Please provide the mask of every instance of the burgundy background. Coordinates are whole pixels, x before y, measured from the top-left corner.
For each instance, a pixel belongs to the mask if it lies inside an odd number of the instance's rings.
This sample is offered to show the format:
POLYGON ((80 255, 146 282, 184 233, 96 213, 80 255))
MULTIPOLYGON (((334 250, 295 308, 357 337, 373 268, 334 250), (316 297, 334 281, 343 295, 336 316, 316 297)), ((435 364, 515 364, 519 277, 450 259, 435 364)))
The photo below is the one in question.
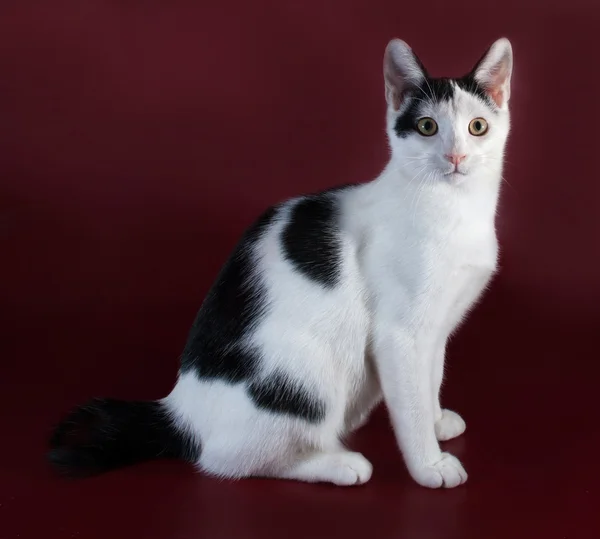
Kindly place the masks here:
POLYGON ((600 4, 591 0, 530 0, 429 2, 313 0, 200 2, 177 0, 3 0, 0 4, 0 421, 0 538, 247 538, 289 534, 293 537, 462 538, 599 538, 598 324, 600 317, 598 130, 599 108, 597 64, 600 4), (412 483, 404 469, 383 412, 351 442, 375 463, 374 477, 366 487, 347 489, 262 480, 228 483, 206 478, 175 462, 149 463, 76 483, 55 478, 44 463, 45 443, 53 423, 71 406, 96 394, 136 399, 162 397, 171 387, 186 334, 205 292, 244 227, 267 205, 295 194, 374 177, 386 162, 382 57, 388 39, 400 36, 412 45, 435 76, 465 73, 488 45, 503 34, 513 41, 516 67, 512 102, 513 126, 498 224, 503 250, 501 275, 452 346, 445 402, 462 413, 469 424, 466 436, 445 445, 463 460, 471 477, 465 488, 431 492, 412 483))

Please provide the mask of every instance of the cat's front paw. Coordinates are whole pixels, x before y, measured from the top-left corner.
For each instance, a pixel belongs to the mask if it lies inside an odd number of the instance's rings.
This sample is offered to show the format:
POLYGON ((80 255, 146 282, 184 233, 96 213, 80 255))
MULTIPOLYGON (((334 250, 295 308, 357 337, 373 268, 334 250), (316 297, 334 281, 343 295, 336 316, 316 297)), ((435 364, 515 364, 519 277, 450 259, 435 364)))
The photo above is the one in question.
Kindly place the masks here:
POLYGON ((413 479, 422 486, 430 488, 454 488, 466 482, 468 476, 461 463, 457 458, 448 453, 442 453, 439 461, 429 465, 425 465, 411 472, 413 479))
POLYGON ((435 431, 438 441, 446 441, 454 438, 462 434, 466 428, 466 423, 459 414, 445 408, 442 412, 442 418, 435 422, 435 431))

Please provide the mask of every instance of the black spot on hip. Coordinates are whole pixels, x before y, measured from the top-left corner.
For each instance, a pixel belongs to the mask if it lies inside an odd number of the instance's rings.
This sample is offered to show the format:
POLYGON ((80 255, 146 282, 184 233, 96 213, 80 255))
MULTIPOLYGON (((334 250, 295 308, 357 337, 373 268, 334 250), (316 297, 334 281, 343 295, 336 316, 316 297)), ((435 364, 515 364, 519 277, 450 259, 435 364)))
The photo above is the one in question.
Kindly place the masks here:
POLYGON ((253 381, 247 388, 249 396, 258 407, 278 413, 287 414, 299 417, 307 421, 315 423, 323 420, 325 416, 325 403, 312 395, 300 382, 291 380, 280 372, 275 372, 264 379, 253 381))

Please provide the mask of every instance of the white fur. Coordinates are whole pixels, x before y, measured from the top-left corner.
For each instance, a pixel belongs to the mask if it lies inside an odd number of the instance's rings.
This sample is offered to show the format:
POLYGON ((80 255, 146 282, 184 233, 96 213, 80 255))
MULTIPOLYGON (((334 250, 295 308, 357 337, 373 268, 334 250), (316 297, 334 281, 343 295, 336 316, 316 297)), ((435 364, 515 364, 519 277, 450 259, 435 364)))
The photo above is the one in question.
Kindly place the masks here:
MULTIPOLYGON (((446 341, 481 294, 495 270, 498 251, 494 222, 501 177, 503 152, 510 125, 506 102, 494 113, 476 98, 457 88, 454 104, 427 103, 427 115, 435 118, 440 128, 437 136, 398 138, 393 131, 394 120, 401 111, 388 96, 388 126, 392 158, 382 174, 372 182, 338 192, 342 207, 343 266, 341 284, 329 290, 299 274, 281 254, 280 233, 296 200, 287 202, 277 221, 268 228, 253 253, 257 277, 265 283, 271 309, 241 346, 258 347, 262 352, 264 374, 280 368, 326 402, 326 420, 315 424, 287 415, 270 413, 256 408, 245 392, 245 385, 198 379, 191 371, 182 375, 165 402, 178 424, 193 435, 202 448, 198 466, 209 474, 232 478, 263 476, 348 485, 368 482, 373 468, 362 455, 346 451, 341 441, 345 435, 365 423, 371 410, 384 398, 409 473, 419 484, 429 487, 454 487, 466 481, 467 475, 458 459, 441 451, 438 441, 461 435, 466 426, 459 414, 443 409, 438 398, 443 376, 446 341), (488 120, 491 130, 483 137, 471 137, 466 129, 471 119, 482 116, 488 120), (449 174, 445 154, 456 152, 467 155, 458 174, 449 174)), ((417 77, 410 55, 397 43, 391 46, 392 60, 412 78, 417 77)), ((492 49, 490 64, 478 74, 483 78, 511 48, 504 39, 492 49)))

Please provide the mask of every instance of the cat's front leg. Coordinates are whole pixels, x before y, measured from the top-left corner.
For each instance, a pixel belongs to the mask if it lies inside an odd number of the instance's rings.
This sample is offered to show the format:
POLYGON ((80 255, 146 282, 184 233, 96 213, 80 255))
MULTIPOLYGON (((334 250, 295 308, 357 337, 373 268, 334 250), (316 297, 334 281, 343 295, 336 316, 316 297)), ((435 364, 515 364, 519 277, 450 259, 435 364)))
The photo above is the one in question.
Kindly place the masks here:
POLYGON ((454 438, 462 434, 466 429, 466 423, 459 414, 451 410, 442 408, 441 403, 441 387, 443 382, 445 359, 447 337, 444 336, 440 341, 434 352, 433 359, 431 364, 432 394, 432 399, 434 411, 435 431, 437 440, 442 441, 446 441, 454 438))
POLYGON ((435 430, 435 412, 432 393, 431 363, 418 352, 427 347, 427 336, 416 337, 396 323, 378 323, 374 337, 375 351, 384 397, 399 445, 409 472, 416 482, 430 488, 455 487, 467 481, 467 475, 460 461, 449 453, 443 453, 440 449, 435 430))

